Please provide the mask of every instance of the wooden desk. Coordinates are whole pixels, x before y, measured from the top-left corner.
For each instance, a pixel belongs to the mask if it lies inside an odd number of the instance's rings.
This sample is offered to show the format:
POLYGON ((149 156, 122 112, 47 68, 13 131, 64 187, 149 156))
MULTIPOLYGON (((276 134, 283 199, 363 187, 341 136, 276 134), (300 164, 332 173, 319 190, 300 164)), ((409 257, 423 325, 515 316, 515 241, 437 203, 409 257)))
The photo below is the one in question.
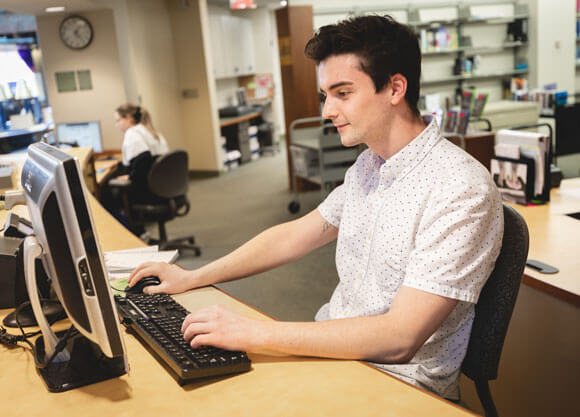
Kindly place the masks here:
POLYGON ((226 148, 228 151, 233 150, 239 150, 241 154, 241 163, 246 163, 252 161, 252 154, 249 137, 248 130, 250 126, 250 120, 261 117, 261 113, 257 112, 253 112, 241 116, 224 118, 220 118, 220 132, 222 136, 226 138, 226 148))
MULTIPOLYGON (((359 362, 261 354, 250 354, 253 370, 243 374, 206 380, 181 387, 133 335, 124 334, 131 371, 128 375, 59 394, 48 393, 36 371, 33 358, 29 350, 21 347, 10 349, 0 344, 0 390, 3 401, 3 413, 8 416, 83 416, 87 417, 151 415, 176 417, 183 416, 312 416, 334 416, 341 415, 364 416, 464 416, 473 414, 457 406, 398 380, 368 365, 359 362)), ((90 196, 90 202, 103 251, 136 247, 144 244, 127 231, 90 196)), ((190 310, 219 303, 248 316, 264 320, 271 319, 211 286, 176 296, 177 300, 190 310)), ((0 309, 0 319, 10 311, 0 309)))
MULTIPOLYGON (((527 207, 515 204, 511 205, 525 218, 529 229, 530 241, 529 257, 560 268, 559 273, 552 275, 542 274, 530 268, 525 269, 523 279, 507 334, 498 371, 499 378, 490 384, 493 397, 500 416, 505 417, 530 416, 546 416, 575 417, 580 415, 580 403, 577 398, 578 390, 578 373, 580 369, 580 334, 578 330, 580 323, 580 258, 577 253, 580 242, 580 221, 564 214, 580 211, 580 178, 564 180, 560 188, 551 190, 551 202, 545 206, 527 207)), ((473 384, 462 377, 461 385, 462 401, 475 411, 481 411, 473 384)))
POLYGON ((245 122, 261 116, 261 112, 254 112, 246 114, 240 116, 230 117, 220 117, 219 122, 220 120, 220 128, 221 128, 245 122))
POLYGON ((515 204, 511 205, 524 217, 527 222, 530 234, 530 248, 528 257, 556 267, 560 270, 557 274, 543 274, 531 268, 525 268, 524 283, 580 307, 580 258, 577 254, 580 246, 580 220, 566 215, 567 214, 580 212, 580 178, 562 180, 561 188, 551 190, 551 202, 545 206, 529 207, 515 204))
POLYGON ((107 182, 115 172, 118 166, 121 162, 120 159, 114 159, 95 159, 94 165, 95 163, 96 180, 98 185, 101 186, 107 182))

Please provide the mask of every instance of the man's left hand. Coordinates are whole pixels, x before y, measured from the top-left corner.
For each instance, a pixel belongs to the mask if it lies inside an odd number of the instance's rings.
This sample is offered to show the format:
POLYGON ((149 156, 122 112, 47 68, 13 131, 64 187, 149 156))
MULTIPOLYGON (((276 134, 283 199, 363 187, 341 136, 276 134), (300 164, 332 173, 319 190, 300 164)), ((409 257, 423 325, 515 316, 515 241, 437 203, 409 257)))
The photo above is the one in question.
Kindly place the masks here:
POLYGON ((183 322, 181 330, 185 340, 190 343, 191 347, 195 349, 200 346, 207 345, 229 350, 237 350, 246 351, 254 349, 259 345, 259 337, 260 333, 259 328, 262 322, 250 319, 246 317, 233 312, 220 305, 216 305, 198 310, 188 315, 183 322))

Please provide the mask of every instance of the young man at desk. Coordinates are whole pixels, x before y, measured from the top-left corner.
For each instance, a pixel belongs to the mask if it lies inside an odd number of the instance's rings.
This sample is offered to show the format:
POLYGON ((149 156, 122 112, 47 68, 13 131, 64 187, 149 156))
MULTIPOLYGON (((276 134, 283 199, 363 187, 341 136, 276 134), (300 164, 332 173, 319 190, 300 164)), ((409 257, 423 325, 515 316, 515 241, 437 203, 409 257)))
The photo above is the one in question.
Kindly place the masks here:
POLYGON ((481 289, 492 270, 501 245, 503 230, 502 206, 498 192, 485 168, 461 149, 442 137, 434 121, 425 127, 417 108, 421 62, 417 37, 411 29, 387 17, 364 16, 321 28, 306 46, 306 55, 317 62, 322 97, 324 101, 323 117, 333 121, 345 146, 367 145, 369 149, 362 153, 346 174, 344 184, 335 189, 319 207, 300 219, 272 227, 226 256, 196 270, 186 271, 172 265, 147 263, 141 266, 130 276, 130 285, 147 276, 154 275, 160 277, 161 285, 147 287, 146 292, 178 293, 194 288, 252 275, 295 260, 337 238, 336 262, 340 281, 329 302, 321 308, 312 323, 268 322, 248 319, 218 306, 193 312, 184 321, 182 331, 192 346, 213 345, 229 349, 252 351, 267 349, 289 354, 350 359, 363 359, 404 380, 450 399, 457 399, 460 366, 466 351, 476 303, 481 289))

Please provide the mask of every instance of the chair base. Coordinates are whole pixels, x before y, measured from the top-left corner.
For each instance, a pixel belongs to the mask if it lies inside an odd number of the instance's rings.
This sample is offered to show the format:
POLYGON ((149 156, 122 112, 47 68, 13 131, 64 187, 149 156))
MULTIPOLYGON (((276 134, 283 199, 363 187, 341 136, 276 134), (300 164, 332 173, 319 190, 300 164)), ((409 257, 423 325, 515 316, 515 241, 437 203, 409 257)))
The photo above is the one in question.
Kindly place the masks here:
POLYGON ((186 237, 163 241, 155 239, 150 239, 147 244, 158 245, 160 250, 171 250, 175 249, 180 250, 190 250, 194 252, 195 256, 201 256, 201 248, 194 244, 195 241, 192 235, 191 237, 186 237))
MULTIPOLYGON (((176 249, 181 251, 184 250, 190 250, 194 252, 195 256, 201 256, 201 250, 199 246, 195 245, 195 239, 193 235, 179 238, 168 239, 164 221, 160 221, 158 224, 159 238, 156 239, 148 237, 144 239, 144 235, 139 236, 149 245, 158 245, 160 250, 171 250, 176 249)), ((148 236, 148 233, 144 234, 148 236)))

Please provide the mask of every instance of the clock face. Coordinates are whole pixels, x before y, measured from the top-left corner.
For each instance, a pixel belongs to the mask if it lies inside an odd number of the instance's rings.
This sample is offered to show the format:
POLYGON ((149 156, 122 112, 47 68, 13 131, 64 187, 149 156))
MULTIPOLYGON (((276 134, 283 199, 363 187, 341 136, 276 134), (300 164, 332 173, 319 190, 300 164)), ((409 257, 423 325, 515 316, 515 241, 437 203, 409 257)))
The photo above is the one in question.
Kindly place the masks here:
POLYGON ((87 47, 91 42, 93 38, 93 28, 88 20, 80 16, 69 16, 63 20, 60 26, 60 36, 65 45, 73 49, 82 49, 87 47))

